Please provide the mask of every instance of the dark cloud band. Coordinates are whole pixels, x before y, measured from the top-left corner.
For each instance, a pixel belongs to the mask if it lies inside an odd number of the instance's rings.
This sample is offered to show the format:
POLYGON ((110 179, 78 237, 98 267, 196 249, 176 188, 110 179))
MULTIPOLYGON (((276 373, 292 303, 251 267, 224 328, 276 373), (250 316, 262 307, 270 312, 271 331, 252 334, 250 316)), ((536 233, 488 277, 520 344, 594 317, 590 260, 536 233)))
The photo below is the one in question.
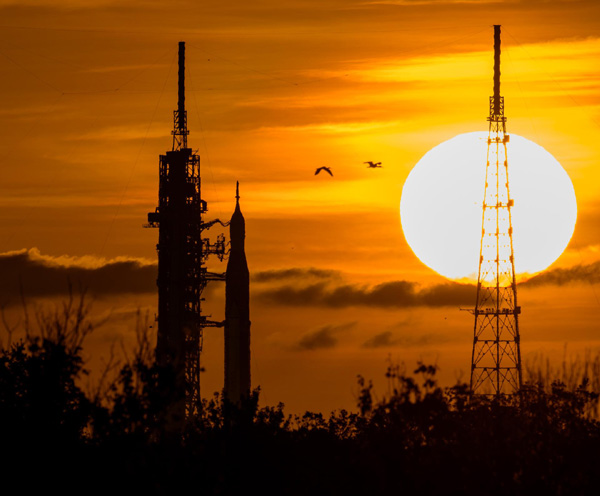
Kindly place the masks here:
POLYGON ((345 284, 333 286, 325 282, 320 282, 301 287, 294 285, 285 285, 275 288, 261 291, 258 296, 260 300, 267 303, 291 306, 311 306, 337 308, 341 308, 353 306, 367 306, 385 308, 399 308, 421 306, 431 306, 429 307, 460 305, 473 305, 475 297, 475 286, 455 283, 446 283, 423 289, 419 289, 415 283, 404 281, 394 281, 370 287, 345 284))
MULTIPOLYGON (((353 306, 366 306, 384 308, 399 308, 423 306, 430 307, 473 305, 475 300, 475 286, 449 282, 421 289, 416 283, 407 281, 391 281, 371 287, 343 283, 342 274, 338 271, 313 268, 291 268, 258 272, 254 275, 253 280, 260 283, 286 283, 275 287, 255 290, 256 298, 266 303, 289 306, 308 306, 332 308, 343 308, 353 306)), ((129 293, 156 293, 157 265, 136 259, 94 260, 92 264, 85 263, 86 259, 67 259, 42 256, 37 249, 23 250, 0 254, 0 302, 15 303, 19 301, 21 290, 26 297, 52 297, 66 294, 71 283, 75 288, 82 287, 94 296, 117 295, 129 293)), ((586 283, 597 284, 600 280, 600 261, 592 264, 549 270, 522 284, 523 287, 535 287, 545 285, 563 285, 569 283, 586 283)))
POLYGON ((559 286, 571 283, 583 282, 585 283, 596 284, 600 282, 600 262, 596 262, 586 265, 579 265, 567 268, 557 268, 539 274, 523 284, 525 286, 558 285, 559 286))
MULTIPOLYGON (((418 284, 408 281, 395 281, 383 283, 372 287, 341 283, 341 273, 334 271, 323 271, 315 269, 291 269, 283 271, 274 271, 261 281, 271 282, 292 279, 290 282, 273 288, 258 290, 257 295, 258 299, 266 303, 289 306, 307 306, 331 308, 342 308, 354 306, 389 308, 461 306, 472 307, 475 303, 476 292, 474 285, 449 282, 428 287, 420 288, 418 284), (319 281, 306 284, 311 277, 319 281)), ((526 288, 532 288, 545 285, 563 285, 569 283, 586 283, 597 284, 600 280, 600 261, 592 264, 549 270, 519 285, 526 288)))
POLYGON ((290 279, 327 279, 338 278, 342 275, 339 271, 318 269, 316 268, 311 267, 307 268, 294 268, 262 271, 252 275, 253 282, 272 282, 290 279))
POLYGON ((0 302, 14 304, 19 301, 21 290, 25 297, 45 297, 62 296, 68 292, 70 283, 75 289, 81 287, 93 295, 116 295, 130 293, 151 293, 156 291, 157 266, 139 260, 123 259, 108 261, 98 261, 94 264, 87 266, 82 263, 63 263, 62 259, 43 256, 35 249, 0 254, 0 273, 2 277, 0 285, 0 302))

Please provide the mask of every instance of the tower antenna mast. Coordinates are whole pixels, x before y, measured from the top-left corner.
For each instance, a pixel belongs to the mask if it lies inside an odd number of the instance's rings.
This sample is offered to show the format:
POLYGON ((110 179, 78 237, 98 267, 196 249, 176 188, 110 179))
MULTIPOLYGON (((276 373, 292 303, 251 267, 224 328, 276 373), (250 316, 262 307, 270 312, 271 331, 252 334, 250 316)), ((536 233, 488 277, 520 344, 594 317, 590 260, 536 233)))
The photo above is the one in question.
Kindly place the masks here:
POLYGON ((509 137, 506 131, 506 118, 504 114, 504 99, 500 94, 500 25, 494 25, 494 92, 490 100, 489 129, 484 196, 482 214, 482 225, 476 301, 474 311, 474 333, 471 366, 470 389, 472 393, 493 395, 497 397, 518 391, 522 385, 522 376, 519 326, 518 319, 521 309, 517 304, 517 287, 515 273, 511 207, 515 204, 510 196, 507 148, 509 137))
POLYGON ((174 113, 174 128, 172 132, 173 138, 173 150, 179 150, 187 148, 187 137, 189 133, 187 126, 187 113, 185 109, 185 42, 179 42, 178 61, 178 102, 177 109, 174 113))

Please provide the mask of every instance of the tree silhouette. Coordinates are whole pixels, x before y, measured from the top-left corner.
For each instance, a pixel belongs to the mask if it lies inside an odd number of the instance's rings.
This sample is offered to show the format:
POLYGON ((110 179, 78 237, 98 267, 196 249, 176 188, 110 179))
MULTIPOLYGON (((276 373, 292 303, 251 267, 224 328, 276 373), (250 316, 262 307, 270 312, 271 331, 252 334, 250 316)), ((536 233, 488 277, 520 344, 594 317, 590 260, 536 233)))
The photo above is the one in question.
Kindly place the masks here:
POLYGON ((24 318, 24 338, 0 346, 0 436, 4 452, 9 455, 4 472, 32 489, 45 490, 52 486, 81 491, 94 484, 94 490, 163 493, 192 489, 206 495, 234 495, 257 485, 263 494, 311 495, 446 494, 476 495, 594 494, 600 482, 600 426, 594 412, 598 411, 597 377, 585 377, 573 388, 560 381, 528 383, 517 395, 497 399, 470 395, 465 384, 443 389, 436 382, 437 367, 420 363, 410 374, 395 364, 387 367, 388 393, 376 401, 372 382, 360 377, 356 412, 338 411, 328 415, 308 411, 302 416, 287 415, 281 403, 274 407, 260 407, 258 388, 240 406, 228 403, 220 393, 202 403, 201 414, 176 435, 164 435, 161 413, 167 400, 160 383, 162 372, 154 362, 153 349, 142 325, 138 326, 138 346, 101 394, 86 394, 79 385, 87 373, 82 356, 83 340, 93 329, 83 295, 49 311, 37 313, 35 319, 24 318))

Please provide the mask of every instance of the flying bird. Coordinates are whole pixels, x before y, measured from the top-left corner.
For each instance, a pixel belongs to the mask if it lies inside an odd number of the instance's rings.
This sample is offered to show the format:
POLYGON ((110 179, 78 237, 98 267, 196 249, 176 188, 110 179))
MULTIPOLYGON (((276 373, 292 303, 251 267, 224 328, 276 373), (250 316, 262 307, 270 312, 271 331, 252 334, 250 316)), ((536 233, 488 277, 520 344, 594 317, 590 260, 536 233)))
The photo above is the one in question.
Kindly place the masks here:
POLYGON ((367 161, 369 162, 362 162, 365 164, 369 164, 367 168, 382 168, 382 162, 377 162, 375 163, 371 161, 367 161))
POLYGON ((329 167, 327 167, 323 166, 323 167, 316 168, 315 175, 319 174, 320 171, 323 170, 330 174, 332 177, 333 175, 329 167))

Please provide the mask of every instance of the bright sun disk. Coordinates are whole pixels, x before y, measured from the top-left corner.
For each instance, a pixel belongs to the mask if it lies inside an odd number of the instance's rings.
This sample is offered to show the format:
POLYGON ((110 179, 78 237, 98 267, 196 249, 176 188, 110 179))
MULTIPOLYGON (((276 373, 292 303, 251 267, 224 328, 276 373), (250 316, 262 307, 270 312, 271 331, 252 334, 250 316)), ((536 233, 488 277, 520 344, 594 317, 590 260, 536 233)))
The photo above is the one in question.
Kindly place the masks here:
MULTIPOLYGON (((410 173, 403 187, 400 209, 402 227, 408 244, 421 261, 443 276, 457 280, 469 279, 476 281, 480 248, 488 132, 474 132, 459 135, 438 145, 425 154, 410 173)), ((573 233, 577 214, 575 192, 569 176, 556 159, 542 147, 518 135, 511 134, 507 152, 510 195, 514 202, 511 212, 512 216, 515 269, 521 281, 524 274, 535 274, 545 269, 557 259, 566 248, 573 233)))

